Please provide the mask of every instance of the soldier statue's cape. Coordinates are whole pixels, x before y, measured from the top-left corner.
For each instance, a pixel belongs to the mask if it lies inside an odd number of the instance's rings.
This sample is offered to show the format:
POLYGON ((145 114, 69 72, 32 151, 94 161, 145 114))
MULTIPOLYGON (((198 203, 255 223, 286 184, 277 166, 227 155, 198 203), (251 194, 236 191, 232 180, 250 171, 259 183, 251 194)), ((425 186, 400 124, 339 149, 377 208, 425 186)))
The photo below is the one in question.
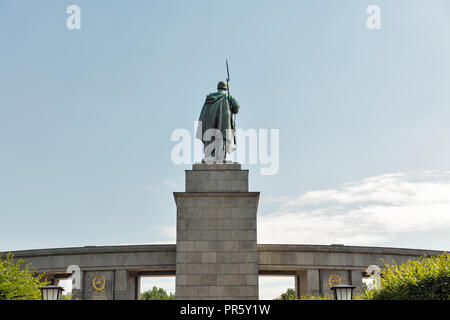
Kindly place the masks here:
POLYGON ((225 149, 223 161, 227 153, 230 153, 234 151, 235 147, 235 141, 234 143, 235 133, 234 120, 231 114, 237 114, 240 106, 237 100, 228 92, 226 83, 222 81, 218 84, 218 92, 208 94, 204 103, 199 119, 199 125, 196 134, 196 138, 202 141, 205 147, 212 141, 204 141, 205 132, 210 129, 216 129, 220 131, 224 141, 223 145, 225 149))

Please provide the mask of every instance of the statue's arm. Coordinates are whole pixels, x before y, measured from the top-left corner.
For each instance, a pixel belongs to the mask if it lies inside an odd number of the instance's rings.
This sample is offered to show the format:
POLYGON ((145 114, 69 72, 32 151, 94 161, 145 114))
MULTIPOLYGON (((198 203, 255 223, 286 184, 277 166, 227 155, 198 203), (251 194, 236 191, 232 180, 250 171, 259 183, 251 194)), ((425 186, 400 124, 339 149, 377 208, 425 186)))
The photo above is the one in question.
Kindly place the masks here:
POLYGON ((235 114, 237 114, 239 110, 240 106, 238 101, 232 96, 230 96, 230 100, 231 104, 230 108, 232 113, 235 114))

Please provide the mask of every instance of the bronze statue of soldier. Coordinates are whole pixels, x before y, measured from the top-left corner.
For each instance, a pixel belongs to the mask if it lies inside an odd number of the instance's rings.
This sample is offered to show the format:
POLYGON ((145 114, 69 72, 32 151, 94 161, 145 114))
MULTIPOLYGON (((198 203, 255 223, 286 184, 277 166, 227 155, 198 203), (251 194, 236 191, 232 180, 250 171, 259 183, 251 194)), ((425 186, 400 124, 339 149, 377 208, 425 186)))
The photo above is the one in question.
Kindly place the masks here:
POLYGON ((235 147, 235 124, 233 115, 237 114, 240 106, 237 100, 229 92, 227 82, 219 81, 216 92, 208 94, 204 103, 199 119, 199 124, 196 137, 202 141, 204 145, 204 154, 203 163, 221 163, 225 162, 226 154, 234 151, 235 147))

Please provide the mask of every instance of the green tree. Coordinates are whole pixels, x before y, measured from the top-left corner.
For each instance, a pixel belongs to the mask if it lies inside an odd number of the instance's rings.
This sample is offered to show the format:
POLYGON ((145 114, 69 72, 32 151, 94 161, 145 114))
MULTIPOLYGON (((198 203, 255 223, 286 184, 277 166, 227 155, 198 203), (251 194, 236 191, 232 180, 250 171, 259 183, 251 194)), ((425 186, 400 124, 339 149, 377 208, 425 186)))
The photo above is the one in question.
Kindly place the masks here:
POLYGON ((445 253, 436 257, 422 257, 417 260, 410 260, 404 264, 398 265, 395 263, 391 265, 386 264, 381 274, 380 284, 379 288, 367 290, 358 298, 372 300, 450 300, 450 254, 445 253))
POLYGON ((14 259, 13 255, 9 253, 4 260, 0 256, 0 300, 41 300, 41 293, 39 287, 49 283, 44 281, 46 275, 39 274, 33 269, 31 268, 31 264, 26 264, 24 260, 20 259, 14 259))
POLYGON ((287 292, 282 293, 278 298, 274 298, 274 300, 296 300, 296 294, 295 289, 291 288, 289 288, 285 291, 287 292))
POLYGON ((155 286, 151 289, 153 290, 148 290, 142 293, 140 299, 143 300, 173 300, 175 299, 175 295, 173 293, 167 294, 166 290, 162 289, 164 288, 159 288, 155 286))

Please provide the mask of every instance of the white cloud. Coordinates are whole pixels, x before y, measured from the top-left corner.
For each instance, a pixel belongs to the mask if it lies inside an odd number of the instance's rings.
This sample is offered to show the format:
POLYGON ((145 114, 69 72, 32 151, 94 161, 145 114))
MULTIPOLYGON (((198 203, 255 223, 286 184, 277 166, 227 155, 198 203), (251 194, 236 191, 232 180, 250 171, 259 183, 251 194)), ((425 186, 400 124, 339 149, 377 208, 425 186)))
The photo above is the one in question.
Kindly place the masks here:
MULTIPOLYGON (((260 216, 258 220, 258 243, 308 243, 321 244, 342 243, 350 245, 378 245, 391 239, 396 233, 424 231, 450 228, 450 171, 440 172, 425 171, 418 172, 396 173, 367 178, 360 181, 345 184, 334 189, 311 191, 302 194, 296 197, 289 198, 285 196, 279 199, 279 208, 272 214, 260 216)), ((277 203, 277 199, 272 199, 272 203, 277 203)))
POLYGON ((176 239, 176 227, 174 226, 162 226, 158 227, 159 232, 165 237, 166 237, 168 241, 172 241, 172 243, 174 243, 176 239))
POLYGON ((166 185, 172 187, 176 187, 180 186, 180 184, 176 182, 168 180, 167 180, 163 183, 166 185))
POLYGON ((153 186, 155 185, 149 185, 145 187, 145 190, 153 192, 162 191, 163 189, 168 187, 173 188, 179 187, 181 184, 177 182, 169 180, 165 180, 167 181, 164 181, 163 185, 153 186))
POLYGON ((278 298, 281 294, 286 292, 288 288, 295 288, 295 280, 294 276, 259 276, 259 300, 271 300, 275 298, 278 298))
MULTIPOLYGON (((270 198, 270 204, 277 204, 278 208, 275 212, 258 217, 258 243, 326 244, 341 243, 348 245, 373 245, 377 246, 387 244, 396 234, 400 233, 439 230, 450 228, 450 171, 439 172, 423 171, 420 172, 395 173, 366 178, 360 181, 344 184, 333 189, 309 191, 294 197, 283 196, 278 198, 270 198)), ((176 238, 176 226, 162 226, 157 229, 166 240, 162 243, 174 243, 176 238)))

